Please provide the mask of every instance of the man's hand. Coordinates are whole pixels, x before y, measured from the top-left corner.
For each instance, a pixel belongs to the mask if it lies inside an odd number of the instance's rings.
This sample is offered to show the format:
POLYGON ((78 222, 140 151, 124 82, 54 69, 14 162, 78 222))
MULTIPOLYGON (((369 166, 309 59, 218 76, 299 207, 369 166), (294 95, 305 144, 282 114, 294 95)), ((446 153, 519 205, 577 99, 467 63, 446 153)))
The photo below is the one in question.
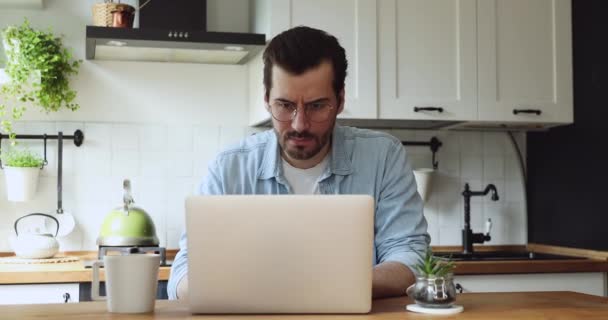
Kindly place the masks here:
POLYGON ((182 300, 187 299, 188 295, 188 275, 186 274, 180 281, 178 284, 177 289, 177 299, 182 300))
POLYGON ((373 270, 372 287, 372 299, 404 295, 407 287, 414 283, 415 279, 414 275, 408 267, 398 262, 388 261, 389 262, 384 262, 375 266, 373 270))

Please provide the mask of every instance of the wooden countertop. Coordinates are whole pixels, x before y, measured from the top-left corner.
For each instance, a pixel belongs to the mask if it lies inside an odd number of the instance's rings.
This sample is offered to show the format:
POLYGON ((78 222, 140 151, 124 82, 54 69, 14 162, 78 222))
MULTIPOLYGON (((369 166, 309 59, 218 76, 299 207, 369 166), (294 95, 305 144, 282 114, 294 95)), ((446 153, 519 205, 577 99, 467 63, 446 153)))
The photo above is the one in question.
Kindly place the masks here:
POLYGON ((374 300, 371 313, 360 315, 202 315, 191 315, 186 305, 176 301, 157 301, 154 313, 133 315, 125 314, 107 314, 105 302, 88 302, 68 304, 24 305, 14 305, 0 306, 0 319, 20 319, 24 320, 35 319, 79 319, 189 319, 300 319, 304 320, 317 319, 365 319, 388 320, 415 319, 496 319, 523 320, 528 319, 541 320, 545 319, 560 320, 570 319, 601 320, 608 319, 608 298, 569 292, 527 292, 523 293, 467 293, 458 295, 457 304, 464 306, 464 312, 451 316, 435 316, 412 313, 403 309, 407 304, 414 303, 410 298, 404 297, 374 300))
MULTIPOLYGON (((0 284, 24 284, 47 283, 67 283, 92 282, 92 269, 85 267, 85 261, 93 261, 97 259, 97 253, 93 251, 79 251, 75 252, 60 253, 56 256, 64 256, 77 257, 81 260, 75 262, 40 264, 28 264, 0 263, 0 284)), ((159 272, 159 280, 168 280, 170 275, 170 267, 160 267, 159 272)), ((173 259, 177 250, 167 250, 167 259, 173 259)), ((103 268, 100 273, 100 278, 104 281, 105 277, 103 268)), ((0 253, 0 257, 14 255, 11 253, 0 253)))
MULTIPOLYGON (((456 262, 455 275, 494 274, 548 273, 589 272, 608 272, 608 253, 567 248, 562 248, 531 244, 527 246, 480 246, 475 249, 479 251, 519 250, 528 250, 537 252, 589 257, 585 259, 569 260, 537 260, 527 261, 523 260, 501 261, 478 261, 456 262)), ((82 261, 69 263, 47 264, 0 264, 0 284, 64 283, 89 282, 93 279, 91 269, 84 267, 83 260, 96 260, 96 252, 70 252, 66 255, 78 256, 82 261)), ((170 273, 170 267, 160 267, 159 274, 159 280, 168 280, 170 273)), ((432 247, 436 251, 459 251, 460 247, 432 247)), ((167 259, 173 259, 177 250, 167 250, 167 259)))

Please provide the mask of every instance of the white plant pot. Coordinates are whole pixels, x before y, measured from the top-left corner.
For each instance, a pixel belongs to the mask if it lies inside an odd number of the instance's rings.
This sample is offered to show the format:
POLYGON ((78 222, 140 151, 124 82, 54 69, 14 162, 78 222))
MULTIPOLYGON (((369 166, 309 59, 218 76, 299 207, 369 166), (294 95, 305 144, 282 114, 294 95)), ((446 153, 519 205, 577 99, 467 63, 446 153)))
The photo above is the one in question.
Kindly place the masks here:
POLYGON ((426 203, 432 190, 432 182, 435 170, 428 168, 421 168, 413 170, 417 186, 418 191, 424 203, 426 203))
POLYGON ((7 197, 9 201, 27 201, 33 199, 37 188, 40 170, 38 167, 14 167, 4 166, 4 173, 6 184, 7 197))

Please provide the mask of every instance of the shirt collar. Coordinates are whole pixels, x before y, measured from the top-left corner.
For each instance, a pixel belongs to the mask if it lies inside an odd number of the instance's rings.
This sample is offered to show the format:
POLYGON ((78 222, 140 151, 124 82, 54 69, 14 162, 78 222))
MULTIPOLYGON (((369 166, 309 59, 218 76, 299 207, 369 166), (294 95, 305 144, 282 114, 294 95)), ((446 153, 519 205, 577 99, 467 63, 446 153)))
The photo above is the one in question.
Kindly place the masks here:
MULTIPOLYGON (((352 141, 347 141, 345 137, 345 132, 344 128, 336 124, 332 133, 331 160, 329 165, 329 169, 332 174, 343 175, 347 175, 352 173, 352 164, 350 159, 349 150, 352 151, 352 141)), ((283 174, 280 152, 280 148, 275 131, 272 129, 266 132, 270 135, 264 151, 264 157, 258 172, 258 179, 280 178, 283 174)))

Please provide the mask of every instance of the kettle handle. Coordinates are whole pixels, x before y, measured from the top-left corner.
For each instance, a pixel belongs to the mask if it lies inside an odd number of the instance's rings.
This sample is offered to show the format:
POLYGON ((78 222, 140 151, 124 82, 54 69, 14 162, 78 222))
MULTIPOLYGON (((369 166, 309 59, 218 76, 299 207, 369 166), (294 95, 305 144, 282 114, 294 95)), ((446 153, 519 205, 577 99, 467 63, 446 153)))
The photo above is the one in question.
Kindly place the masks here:
POLYGON ((18 231, 17 226, 20 220, 27 217, 34 216, 44 216, 50 218, 55 221, 56 225, 56 230, 55 237, 57 236, 59 229, 59 224, 58 220, 54 217, 50 215, 42 213, 30 213, 32 214, 28 214, 17 219, 14 224, 14 227, 16 235, 18 236, 18 231))

